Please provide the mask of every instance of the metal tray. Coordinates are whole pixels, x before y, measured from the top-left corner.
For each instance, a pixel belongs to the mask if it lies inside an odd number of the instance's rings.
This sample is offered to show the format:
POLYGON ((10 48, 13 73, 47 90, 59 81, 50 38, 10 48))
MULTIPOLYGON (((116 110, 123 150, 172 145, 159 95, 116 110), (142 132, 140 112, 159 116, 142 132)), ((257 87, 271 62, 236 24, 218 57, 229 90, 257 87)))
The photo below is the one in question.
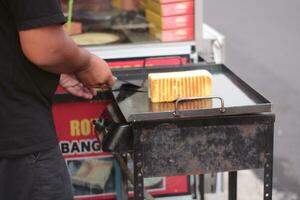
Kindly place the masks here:
POLYGON ((120 88, 121 82, 131 82, 141 84, 142 87, 136 90, 116 89, 113 93, 114 97, 127 122, 158 120, 193 117, 204 117, 224 115, 233 115, 250 114, 267 112, 271 112, 271 103, 264 97, 252 88, 224 65, 193 65, 165 67, 158 67, 114 70, 114 75, 118 77, 118 79, 123 80, 115 85, 120 88), (203 101, 211 101, 208 107, 206 103, 204 107, 202 103, 189 103, 185 101, 187 105, 179 107, 181 103, 180 101, 176 107, 176 102, 163 105, 164 103, 154 105, 148 98, 148 82, 147 78, 149 73, 179 71, 195 70, 199 69, 207 69, 213 76, 213 99, 203 101), (158 108, 160 109, 154 109, 154 107, 158 108))

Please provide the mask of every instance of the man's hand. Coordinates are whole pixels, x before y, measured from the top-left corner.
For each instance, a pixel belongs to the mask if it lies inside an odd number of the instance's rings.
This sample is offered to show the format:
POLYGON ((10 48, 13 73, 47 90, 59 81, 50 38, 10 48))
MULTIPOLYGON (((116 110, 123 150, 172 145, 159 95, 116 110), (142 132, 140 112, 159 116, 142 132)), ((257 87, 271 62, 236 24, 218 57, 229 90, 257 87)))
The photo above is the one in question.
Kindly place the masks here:
POLYGON ((78 79, 85 87, 92 88, 98 88, 96 87, 105 88, 111 88, 114 84, 116 80, 116 79, 113 75, 108 65, 105 61, 98 57, 92 54, 91 54, 88 66, 83 70, 76 72, 75 74, 78 79))
POLYGON ((97 93, 95 89, 94 88, 90 88, 83 86, 83 84, 79 82, 75 75, 69 74, 62 74, 60 80, 60 84, 66 91, 75 96, 81 97, 87 99, 92 99, 97 93))
POLYGON ((82 97, 88 99, 92 99, 96 94, 95 88, 99 87, 102 88, 109 88, 113 86, 116 80, 106 62, 100 58, 91 54, 89 63, 87 67, 83 70, 73 74, 61 74, 60 84, 66 91, 75 96, 82 97))

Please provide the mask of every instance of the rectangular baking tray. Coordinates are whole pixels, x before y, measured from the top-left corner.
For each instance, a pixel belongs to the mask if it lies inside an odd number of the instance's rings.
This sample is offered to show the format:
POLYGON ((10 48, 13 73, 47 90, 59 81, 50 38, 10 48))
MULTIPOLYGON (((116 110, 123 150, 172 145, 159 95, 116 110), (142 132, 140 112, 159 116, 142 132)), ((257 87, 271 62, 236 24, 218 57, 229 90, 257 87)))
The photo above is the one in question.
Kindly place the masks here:
MULTIPOLYGON (((271 103, 263 96, 256 91, 224 65, 209 65, 191 64, 191 65, 164 67, 154 67, 114 70, 114 75, 122 82, 130 82, 143 85, 136 93, 134 90, 122 90, 115 88, 113 95, 124 117, 128 123, 132 122, 143 121, 162 120, 178 118, 219 116, 224 115, 238 115, 271 112, 271 103), (148 73, 174 72, 179 71, 198 70, 201 69, 206 69, 212 74, 213 80, 212 84, 213 92, 212 96, 223 98, 225 112, 221 112, 221 103, 219 99, 213 99, 211 108, 200 108, 196 107, 177 111, 178 115, 174 115, 174 108, 166 108, 165 110, 153 111, 152 106, 153 106, 148 96, 148 73)), ((115 87, 120 87, 121 83, 118 82, 115 87)))

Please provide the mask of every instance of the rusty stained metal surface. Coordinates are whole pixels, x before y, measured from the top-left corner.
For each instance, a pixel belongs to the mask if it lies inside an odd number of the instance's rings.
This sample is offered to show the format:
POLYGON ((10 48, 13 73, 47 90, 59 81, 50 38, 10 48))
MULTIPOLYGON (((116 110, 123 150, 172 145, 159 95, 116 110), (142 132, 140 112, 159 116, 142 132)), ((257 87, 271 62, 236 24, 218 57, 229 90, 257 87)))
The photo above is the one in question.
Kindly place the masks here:
POLYGON ((268 128, 268 124, 251 124, 229 125, 205 126, 182 126, 170 123, 167 123, 154 126, 143 127, 140 137, 140 142, 142 143, 144 151, 144 162, 143 169, 145 177, 172 175, 201 174, 212 172, 228 171, 257 168, 263 168, 266 162, 267 140, 268 128))

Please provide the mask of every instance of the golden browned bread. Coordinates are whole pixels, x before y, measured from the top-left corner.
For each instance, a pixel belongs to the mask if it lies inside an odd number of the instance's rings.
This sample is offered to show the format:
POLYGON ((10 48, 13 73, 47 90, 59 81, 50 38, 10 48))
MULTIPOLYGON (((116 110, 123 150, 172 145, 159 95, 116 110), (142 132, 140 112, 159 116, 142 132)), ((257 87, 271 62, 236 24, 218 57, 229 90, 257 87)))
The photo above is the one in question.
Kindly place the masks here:
POLYGON ((99 45, 113 43, 119 40, 121 38, 116 34, 109 33, 105 33, 97 32, 99 33, 93 32, 95 33, 91 32, 89 33, 85 33, 71 36, 75 43, 79 45, 99 45))
MULTIPOLYGON (((206 99, 204 100, 193 100, 181 102, 178 105, 178 110, 190 110, 199 109, 212 108, 212 99, 206 99)), ((151 111, 154 112, 159 112, 174 111, 175 109, 175 103, 171 102, 165 102, 163 103, 151 103, 151 111)))
POLYGON ((149 97, 153 103, 164 102, 170 102, 174 101, 179 98, 194 97, 211 96, 212 92, 212 75, 206 70, 194 70, 192 71, 175 72, 161 73, 152 73, 148 75, 149 85, 149 97))

